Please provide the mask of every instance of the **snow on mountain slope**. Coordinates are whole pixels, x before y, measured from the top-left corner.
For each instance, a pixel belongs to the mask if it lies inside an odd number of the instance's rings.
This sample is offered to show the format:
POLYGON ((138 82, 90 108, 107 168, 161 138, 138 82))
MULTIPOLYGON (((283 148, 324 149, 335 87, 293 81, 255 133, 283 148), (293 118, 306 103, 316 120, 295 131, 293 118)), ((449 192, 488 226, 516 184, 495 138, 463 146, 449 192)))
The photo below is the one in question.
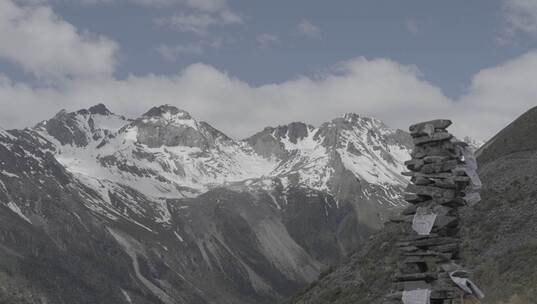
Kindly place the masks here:
POLYGON ((282 177, 285 184, 292 183, 293 178, 298 179, 299 183, 305 186, 320 190, 329 191, 328 181, 334 171, 330 164, 330 158, 329 151, 316 136, 318 129, 310 126, 306 126, 304 135, 296 138, 289 136, 289 130, 285 135, 280 137, 275 133, 273 133, 282 144, 284 148, 288 153, 288 157, 284 158, 278 166, 274 169, 273 174, 282 177))
POLYGON ((344 127, 340 129, 341 147, 336 147, 345 167, 356 175, 369 183, 376 184, 401 185, 407 181, 400 174, 404 169, 404 161, 408 160, 409 143, 405 143, 403 138, 394 140, 394 136, 397 136, 397 131, 388 128, 379 120, 367 118, 362 118, 353 114, 346 114, 343 121, 336 121, 332 124, 352 125, 352 129, 344 127))
POLYGON ((108 180, 134 187, 141 190, 145 193, 157 197, 183 197, 198 194, 213 184, 223 184, 227 182, 262 176, 269 173, 273 167, 273 163, 260 157, 243 143, 234 141, 205 123, 195 121, 187 112, 168 106, 162 106, 151 110, 138 119, 131 121, 112 114, 104 115, 91 113, 87 114, 84 110, 73 113, 60 112, 54 119, 39 124, 36 129, 40 134, 57 144, 57 158, 72 172, 104 180, 108 180), (49 126, 58 126, 58 119, 66 123, 66 130, 59 132, 49 126))
POLYGON ((95 146, 116 132, 130 120, 126 118, 112 113, 101 103, 88 109, 83 109, 76 112, 69 113, 63 110, 50 119, 39 123, 34 129, 45 135, 53 138, 55 142, 59 143, 58 147, 68 145, 81 148, 91 145, 95 146))
MULTIPOLYGON (((113 114, 104 105, 100 104, 85 110, 69 113, 62 111, 52 118, 37 125, 34 129, 40 136, 53 143, 53 151, 59 162, 101 196, 101 204, 110 203, 109 192, 114 193, 125 187, 135 189, 156 202, 155 221, 167 223, 169 215, 163 202, 167 198, 194 197, 214 187, 248 181, 278 178, 284 188, 298 186, 324 191, 338 198, 344 199, 356 190, 349 189, 352 177, 360 181, 360 195, 364 198, 394 207, 402 204, 400 190, 406 183, 406 179, 400 175, 405 160, 409 159, 410 142, 407 133, 391 129, 378 120, 349 114, 316 127, 300 123, 266 129, 243 141, 235 141, 206 123, 197 121, 187 112, 168 105, 156 107, 134 120, 113 114)), ((134 206, 129 207, 131 212, 140 215, 139 209, 134 206)), ((247 188, 252 188, 256 183, 248 182, 247 188)))
POLYGON ((187 112, 168 106, 162 106, 151 110, 140 118, 125 126, 108 142, 98 148, 98 157, 101 167, 106 168, 120 178, 119 183, 126 176, 131 177, 136 185, 148 185, 145 191, 153 196, 168 197, 179 197, 192 196, 205 191, 213 185, 221 185, 227 182, 262 176, 269 173, 273 166, 271 162, 260 157, 245 145, 234 141, 204 122, 199 122, 192 118, 187 112))
MULTIPOLYGON (((255 177, 263 176, 272 170, 274 163, 258 155, 244 143, 234 141, 204 122, 198 122, 186 112, 170 106, 154 107, 135 121, 113 114, 101 104, 90 109, 69 113, 62 111, 53 118, 37 125, 34 129, 40 136, 53 143, 55 147, 54 152, 58 161, 87 185, 100 194, 100 202, 91 207, 102 210, 99 206, 110 201, 109 192, 114 193, 125 186, 135 189, 154 201, 163 203, 156 205, 156 221, 167 222, 169 217, 164 202, 165 198, 191 197, 199 194, 214 186, 255 177)), ((138 208, 132 205, 131 212, 136 213, 138 208)))
POLYGON ((408 160, 411 146, 410 137, 403 131, 390 129, 379 120, 359 116, 355 114, 347 114, 343 117, 337 118, 316 128, 302 123, 295 123, 274 128, 268 128, 245 140, 261 155, 282 160, 270 175, 281 177, 285 185, 300 185, 326 191, 337 196, 342 182, 341 177, 344 171, 350 172, 364 187, 363 195, 368 196, 367 185, 381 188, 386 192, 383 196, 394 206, 402 203, 400 196, 400 188, 407 183, 406 178, 400 174, 404 169, 404 161, 408 160))

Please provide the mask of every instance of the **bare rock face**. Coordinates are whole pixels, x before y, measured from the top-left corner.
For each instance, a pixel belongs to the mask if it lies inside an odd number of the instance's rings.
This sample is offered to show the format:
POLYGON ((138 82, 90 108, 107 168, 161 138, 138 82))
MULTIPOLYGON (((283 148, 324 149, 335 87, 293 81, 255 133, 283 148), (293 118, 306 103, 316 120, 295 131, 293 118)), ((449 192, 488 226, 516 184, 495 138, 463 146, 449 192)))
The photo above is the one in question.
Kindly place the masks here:
POLYGON ((193 119, 188 112, 176 108, 172 106, 162 106, 152 108, 140 118, 133 123, 138 128, 137 141, 152 148, 164 146, 177 146, 198 147, 206 150, 212 144, 208 138, 201 132, 198 122, 193 119))
POLYGON ((86 146, 89 141, 87 137, 87 133, 80 129, 78 124, 75 118, 76 116, 64 110, 62 110, 46 123, 40 126, 44 128, 48 131, 47 132, 56 138, 62 145, 69 144, 79 146, 86 146))
POLYGON ((274 157, 281 159, 287 159, 291 153, 285 147, 285 145, 282 141, 283 137, 290 142, 296 144, 298 140, 304 138, 310 130, 314 129, 314 126, 309 126, 303 123, 299 123, 295 122, 288 125, 273 127, 267 127, 262 131, 255 134, 245 140, 254 150, 257 153, 267 158, 274 157))
POLYGON ((410 126, 409 129, 412 135, 416 137, 420 137, 426 135, 431 135, 431 134, 439 131, 441 133, 453 123, 449 120, 443 119, 438 119, 419 123, 410 126))
POLYGON ((78 147, 86 147, 90 142, 95 141, 105 140, 120 127, 129 122, 129 120, 122 116, 116 115, 111 112, 102 104, 98 104, 87 109, 83 109, 75 112, 68 112, 65 110, 60 111, 52 118, 42 122, 35 126, 35 129, 45 132, 56 140, 62 145, 68 145, 78 147), (113 122, 109 125, 103 126, 97 125, 100 120, 108 120, 113 122))
POLYGON ((88 109, 88 112, 92 114, 97 114, 106 116, 108 115, 112 115, 113 113, 109 111, 107 107, 104 104, 100 103, 98 104, 93 106, 88 109))
POLYGON ((293 122, 288 125, 279 127, 275 129, 274 136, 278 138, 287 137, 291 143, 296 144, 300 140, 305 138, 313 127, 301 122, 293 122))

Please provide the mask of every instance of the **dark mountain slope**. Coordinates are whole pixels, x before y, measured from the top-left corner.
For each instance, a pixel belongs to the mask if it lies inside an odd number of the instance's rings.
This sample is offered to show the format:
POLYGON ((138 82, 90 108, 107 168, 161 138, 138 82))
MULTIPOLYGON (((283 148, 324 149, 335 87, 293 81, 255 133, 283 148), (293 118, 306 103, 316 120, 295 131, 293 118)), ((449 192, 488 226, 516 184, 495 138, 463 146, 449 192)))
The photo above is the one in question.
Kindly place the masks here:
POLYGON ((38 149, 39 144, 23 134, 16 137, 0 130, 0 148, 1 170, 3 177, 0 181, 0 200, 8 202, 7 206, 0 204, 0 303, 127 303, 120 289, 132 291, 131 297, 141 303, 153 303, 157 300, 149 293, 145 293, 132 276, 129 259, 106 230, 101 219, 91 215, 81 202, 80 193, 86 191, 82 186, 69 182, 70 176, 50 153, 45 153, 38 149), (28 218, 20 211, 24 208, 31 211, 32 217, 28 218))
MULTIPOLYGON (((464 244, 463 255, 465 267, 472 272, 474 280, 487 295, 482 303, 499 304, 512 304, 537 303, 537 185, 535 181, 537 174, 537 110, 534 108, 521 116, 488 142, 479 152, 478 162, 480 167, 478 172, 483 183, 482 201, 476 205, 462 210, 462 220, 464 244)), ((388 292, 397 260, 397 254, 393 245, 399 228, 396 224, 388 224, 383 230, 372 237, 366 246, 354 254, 343 264, 324 274, 321 279, 315 282, 291 299, 287 303, 315 304, 328 303, 381 303, 383 295, 388 292)))
POLYGON ((515 152, 529 151, 533 151, 537 150, 537 138, 536 134, 537 128, 537 107, 534 107, 526 112, 498 133, 477 151, 476 155, 478 155, 482 165, 500 157, 508 155, 515 152))

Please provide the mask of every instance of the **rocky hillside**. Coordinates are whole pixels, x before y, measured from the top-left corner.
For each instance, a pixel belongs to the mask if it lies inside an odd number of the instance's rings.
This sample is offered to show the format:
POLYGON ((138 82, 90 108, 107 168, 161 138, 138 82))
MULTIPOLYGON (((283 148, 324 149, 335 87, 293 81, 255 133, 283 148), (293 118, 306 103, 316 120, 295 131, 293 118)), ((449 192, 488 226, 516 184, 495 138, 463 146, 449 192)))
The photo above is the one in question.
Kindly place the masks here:
POLYGON ((103 104, 74 112, 63 111, 29 129, 0 131, 0 299, 1 303, 273 303, 291 295, 316 278, 323 269, 341 261, 344 256, 360 247, 388 216, 402 205, 401 192, 407 181, 399 174, 408 155, 410 139, 407 133, 389 128, 377 120, 349 114, 316 127, 298 123, 266 129, 242 141, 232 139, 208 124, 198 121, 186 112, 171 106, 154 107, 138 118, 132 119, 111 113, 103 104))
MULTIPOLYGON (((534 303, 537 298, 537 222, 537 187, 534 180, 537 175, 537 108, 533 108, 513 122, 482 147, 478 152, 479 174, 483 183, 482 201, 473 207, 467 207, 461 212, 462 218, 464 245, 463 255, 466 268, 472 271, 474 280, 487 296, 482 303, 499 304, 511 304, 534 303)), ((321 278, 290 299, 285 303, 382 303, 382 297, 388 291, 397 260, 394 244, 397 235, 402 230, 395 224, 389 224, 386 228, 371 238, 367 245, 353 254, 345 263, 321 275, 321 278)))

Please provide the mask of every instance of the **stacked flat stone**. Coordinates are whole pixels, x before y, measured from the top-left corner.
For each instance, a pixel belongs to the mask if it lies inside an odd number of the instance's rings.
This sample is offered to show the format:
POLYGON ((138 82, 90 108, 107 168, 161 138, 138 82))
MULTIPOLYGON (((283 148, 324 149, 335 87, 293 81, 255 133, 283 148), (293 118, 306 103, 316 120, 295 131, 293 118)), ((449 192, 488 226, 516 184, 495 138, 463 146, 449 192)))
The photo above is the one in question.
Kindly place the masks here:
POLYGON ((420 123, 410 126, 410 132, 414 141, 415 147, 411 154, 412 159, 404 163, 409 171, 402 174, 411 177, 411 184, 408 185, 405 200, 411 204, 401 215, 391 220, 401 224, 403 232, 397 244, 400 254, 398 273, 394 277, 396 291, 386 297, 386 303, 401 303, 405 291, 420 290, 430 292, 430 303, 434 304, 438 303, 447 304, 462 303, 463 291, 450 279, 450 272, 455 270, 453 265, 459 260, 459 255, 461 240, 459 236, 459 208, 467 203, 464 201, 465 191, 470 183, 470 179, 465 172, 466 165, 461 151, 465 144, 461 142, 456 142, 451 134, 445 130, 451 125, 451 120, 435 120, 420 123), (420 235, 412 228, 416 212, 425 212, 435 216, 431 231, 420 235))

